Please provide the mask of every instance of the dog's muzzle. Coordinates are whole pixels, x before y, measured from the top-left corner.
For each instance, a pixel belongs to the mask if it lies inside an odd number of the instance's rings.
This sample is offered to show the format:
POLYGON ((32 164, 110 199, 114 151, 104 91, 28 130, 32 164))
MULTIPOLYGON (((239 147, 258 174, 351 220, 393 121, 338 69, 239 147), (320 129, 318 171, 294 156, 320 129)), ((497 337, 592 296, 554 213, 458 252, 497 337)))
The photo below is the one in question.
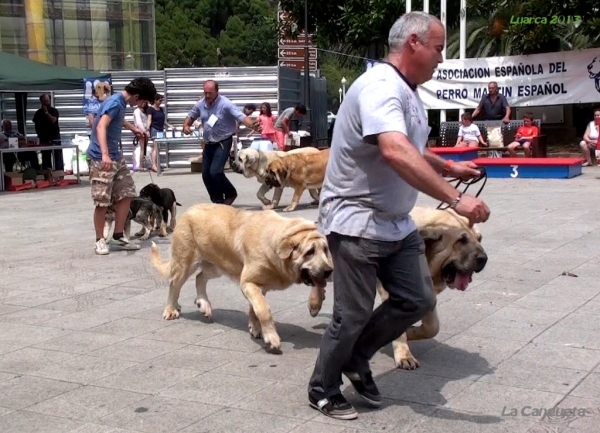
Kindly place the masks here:
POLYGON ((310 269, 303 268, 300 274, 302 283, 308 286, 325 286, 328 280, 331 276, 334 270, 326 270, 322 272, 318 275, 314 275, 308 270, 310 269))
POLYGON ((243 174, 243 169, 241 165, 238 161, 233 161, 231 164, 231 168, 233 172, 240 174, 243 174))
POLYGON ((281 186, 277 178, 274 173, 269 171, 266 176, 265 178, 265 182, 269 187, 274 188, 280 188, 281 186))

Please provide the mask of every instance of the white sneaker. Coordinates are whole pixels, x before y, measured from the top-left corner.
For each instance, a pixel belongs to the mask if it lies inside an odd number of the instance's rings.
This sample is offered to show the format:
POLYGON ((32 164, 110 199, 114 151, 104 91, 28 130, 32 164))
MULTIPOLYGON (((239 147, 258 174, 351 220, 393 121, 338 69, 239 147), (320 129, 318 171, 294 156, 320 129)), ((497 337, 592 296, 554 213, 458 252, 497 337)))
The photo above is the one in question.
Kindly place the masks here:
POLYGON ((131 242, 124 236, 122 238, 116 239, 112 238, 110 239, 110 243, 115 245, 119 247, 124 250, 130 251, 139 250, 140 246, 131 242))
POLYGON ((108 255, 109 251, 108 247, 104 238, 102 238, 96 242, 94 246, 95 253, 99 255, 108 255))

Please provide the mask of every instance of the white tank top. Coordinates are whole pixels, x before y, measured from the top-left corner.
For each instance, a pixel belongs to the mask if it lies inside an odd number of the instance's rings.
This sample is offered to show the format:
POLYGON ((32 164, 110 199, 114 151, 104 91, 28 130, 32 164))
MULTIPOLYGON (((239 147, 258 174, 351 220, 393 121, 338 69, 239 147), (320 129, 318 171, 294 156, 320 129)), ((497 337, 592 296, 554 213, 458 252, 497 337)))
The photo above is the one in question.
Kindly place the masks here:
POLYGON ((590 129, 589 138, 591 140, 597 140, 599 136, 598 129, 598 127, 596 126, 594 121, 591 121, 589 125, 589 131, 590 129))

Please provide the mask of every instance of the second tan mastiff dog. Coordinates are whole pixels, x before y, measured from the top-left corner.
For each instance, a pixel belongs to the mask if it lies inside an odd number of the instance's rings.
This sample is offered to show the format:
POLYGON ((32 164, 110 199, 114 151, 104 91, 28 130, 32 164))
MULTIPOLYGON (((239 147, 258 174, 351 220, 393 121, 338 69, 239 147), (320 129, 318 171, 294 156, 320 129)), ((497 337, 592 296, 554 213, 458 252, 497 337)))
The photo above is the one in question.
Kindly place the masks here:
MULTIPOLYGON (((468 220, 460 216, 450 209, 446 210, 440 210, 430 207, 415 207, 410 215, 415 222, 425 243, 425 250, 433 282, 434 293, 436 297, 447 287, 463 291, 467 289, 474 273, 483 271, 487 261, 487 255, 481 244, 482 236, 476 226, 470 226, 468 220)), ((394 360, 398 368, 405 369, 416 369, 420 364, 410 351, 407 341, 433 338, 439 333, 440 325, 436 307, 422 318, 420 326, 412 326, 393 343, 394 360)), ((378 280, 377 289, 383 301, 388 298, 388 294, 378 280)))

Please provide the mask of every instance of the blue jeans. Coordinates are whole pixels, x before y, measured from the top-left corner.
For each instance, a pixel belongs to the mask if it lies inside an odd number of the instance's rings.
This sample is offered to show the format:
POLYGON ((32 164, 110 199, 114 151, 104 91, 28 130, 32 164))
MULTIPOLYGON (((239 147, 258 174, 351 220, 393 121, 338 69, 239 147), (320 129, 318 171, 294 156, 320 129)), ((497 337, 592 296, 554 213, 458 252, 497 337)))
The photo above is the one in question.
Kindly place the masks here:
POLYGON ((232 136, 222 141, 214 143, 210 142, 206 142, 204 147, 203 156, 202 178, 211 200, 214 203, 222 203, 227 199, 237 196, 237 192, 235 188, 227 178, 224 173, 224 167, 229 157, 232 145, 232 136))

